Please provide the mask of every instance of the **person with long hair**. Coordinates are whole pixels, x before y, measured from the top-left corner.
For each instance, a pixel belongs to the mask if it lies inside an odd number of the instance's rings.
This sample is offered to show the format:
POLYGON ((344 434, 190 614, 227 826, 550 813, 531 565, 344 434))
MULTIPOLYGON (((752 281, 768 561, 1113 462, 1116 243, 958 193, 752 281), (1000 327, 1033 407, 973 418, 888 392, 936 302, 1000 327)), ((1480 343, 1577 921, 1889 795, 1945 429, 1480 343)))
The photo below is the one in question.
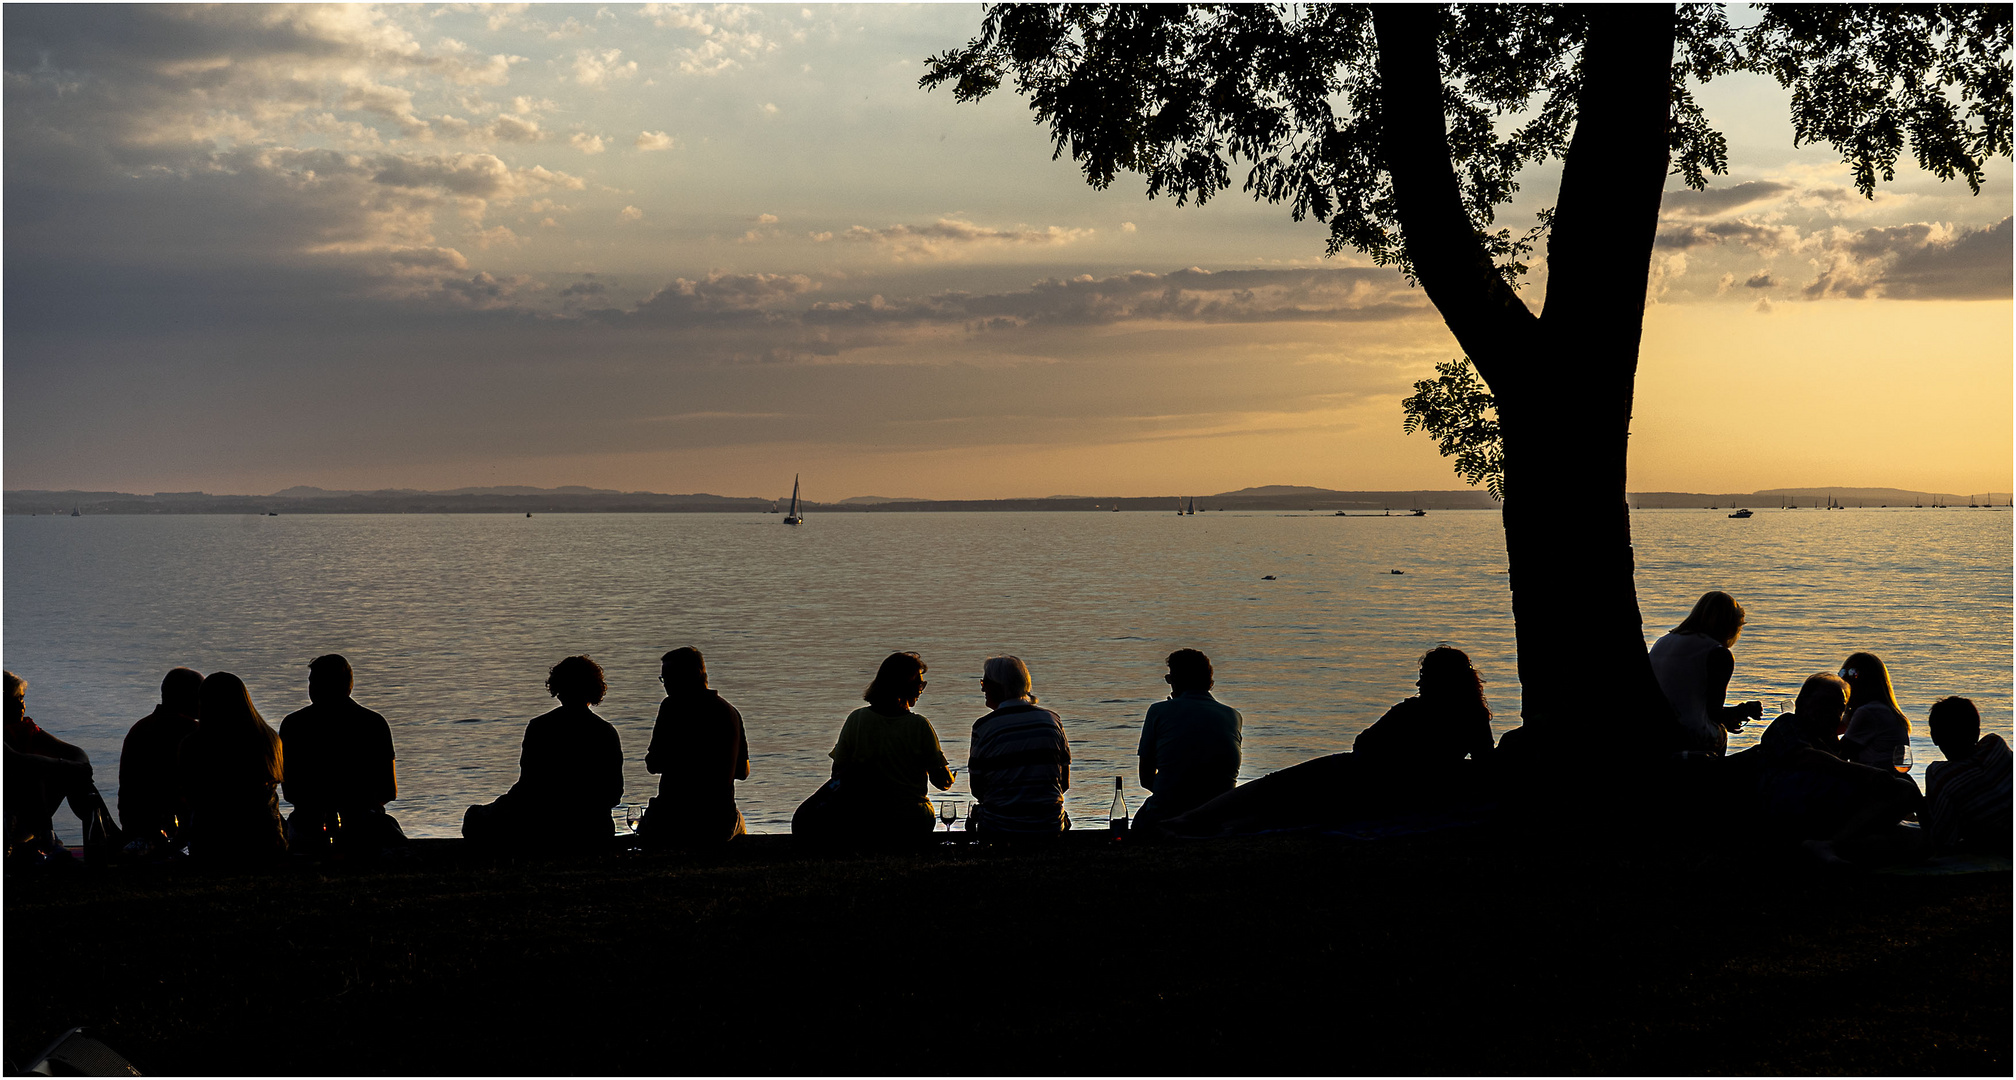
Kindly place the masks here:
POLYGON ((202 858, 253 858, 285 854, 287 847, 276 791, 284 777, 283 745, 279 736, 257 710, 242 679, 230 672, 216 672, 204 678, 199 691, 197 729, 184 739, 178 756, 188 818, 181 835, 188 840, 190 855, 202 858))
POLYGON ((748 745, 740 712, 709 686, 704 658, 698 649, 684 646, 662 655, 660 676, 666 694, 659 708, 646 757, 646 771, 661 776, 659 794, 652 799, 638 830, 646 843, 654 845, 712 846, 746 833, 746 824, 736 805, 734 783, 750 777, 748 745))
POLYGON ((1354 739, 1353 751, 1314 759, 1254 780, 1161 824, 1164 832, 1187 837, 1232 836, 1333 827, 1397 812, 1445 813, 1489 798, 1487 765, 1495 755, 1490 710, 1482 689, 1483 679, 1464 652, 1445 645, 1428 651, 1420 658, 1419 695, 1400 701, 1354 739))
POLYGON ((588 656, 569 656, 551 668, 544 686, 561 705, 529 721, 522 739, 519 781, 491 804, 469 807, 463 823, 463 837, 478 845, 537 848, 549 851, 589 851, 608 847, 615 835, 610 810, 621 800, 624 787, 622 748, 617 730, 590 708, 604 699, 607 687, 602 668, 588 656))
POLYGON ((1881 862, 1898 821, 1921 808, 1920 792, 1913 781, 1885 766, 1873 767, 1843 759, 1838 737, 1848 713, 1851 686, 1837 675, 1822 673, 1807 677, 1799 691, 1794 711, 1779 717, 1764 732, 1755 747, 1731 758, 1732 762, 1747 762, 1757 801, 1756 825, 1765 833, 1800 842, 1814 858, 1828 864, 1865 859, 1881 862))
POLYGON ((1911 725, 1898 705, 1887 666, 1872 652, 1855 652, 1844 661, 1838 675, 1848 683, 1847 722, 1841 736, 1841 756, 1847 760, 1877 768, 1889 769, 1901 763, 1900 749, 1909 743, 1911 725))
POLYGON ((1734 668, 1733 648, 1745 623, 1745 609, 1726 592, 1710 591, 1700 597, 1686 618, 1652 645, 1648 655, 1656 679, 1680 726, 1680 748, 1722 756, 1726 751, 1728 734, 1741 730, 1746 721, 1762 718, 1762 702, 1724 703, 1734 668))
POLYGON ((926 788, 927 782, 941 791, 953 786, 953 777, 930 720, 912 711, 929 682, 923 678, 929 667, 916 652, 894 652, 884 659, 863 697, 867 705, 848 714, 832 752, 832 779, 794 815, 793 832, 813 838, 878 842, 924 840, 932 832, 934 819, 926 788))

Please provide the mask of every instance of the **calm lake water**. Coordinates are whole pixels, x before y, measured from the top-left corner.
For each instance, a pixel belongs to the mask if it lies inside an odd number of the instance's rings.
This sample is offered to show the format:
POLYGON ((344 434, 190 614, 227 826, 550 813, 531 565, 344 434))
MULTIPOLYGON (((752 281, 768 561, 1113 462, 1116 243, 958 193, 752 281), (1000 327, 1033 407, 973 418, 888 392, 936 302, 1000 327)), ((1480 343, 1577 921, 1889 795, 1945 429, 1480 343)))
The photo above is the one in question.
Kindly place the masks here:
MULTIPOLYGON (((1500 733, 1517 725, 1520 706, 1500 515, 1478 510, 1392 518, 1227 513, 833 514, 787 529, 772 515, 6 517, 4 527, 4 663, 29 681, 29 715, 91 754, 108 800, 116 799, 116 759, 125 730, 153 707, 162 673, 176 664, 242 675, 269 722, 305 704, 306 661, 323 652, 346 653, 357 670, 357 699, 389 718, 397 745, 402 797, 391 807, 412 836, 456 836, 465 806, 489 800, 513 783, 524 722, 554 705, 542 687, 547 668, 567 654, 588 653, 604 665, 611 689, 600 710, 624 739, 628 802, 657 793, 642 763, 658 699, 657 656, 682 644, 704 650, 713 685, 745 715, 754 773, 738 792, 752 831, 787 832, 792 809, 828 775, 827 751, 884 654, 917 650, 932 668, 923 702, 955 767, 963 768, 971 722, 986 711, 975 680, 985 656, 1011 651, 1029 662, 1040 698, 1064 716, 1075 756, 1069 809, 1080 826, 1103 825, 1116 774, 1138 808, 1133 756, 1143 711, 1166 693, 1161 658, 1177 647, 1203 648, 1218 666, 1218 696, 1245 714, 1244 780, 1339 749, 1413 689, 1415 657, 1442 641, 1467 650, 1484 673, 1500 733)), ((1633 513, 1640 597, 1650 639, 1680 620, 1703 590, 1727 589, 1749 609, 1731 696, 1776 702, 1856 649, 1884 656, 1913 725, 1918 776, 1937 755, 1921 724, 1930 702, 1950 693, 1975 698, 1989 730, 2011 732, 2011 514, 1992 510, 1762 511, 1746 522, 1707 509, 1633 513)))

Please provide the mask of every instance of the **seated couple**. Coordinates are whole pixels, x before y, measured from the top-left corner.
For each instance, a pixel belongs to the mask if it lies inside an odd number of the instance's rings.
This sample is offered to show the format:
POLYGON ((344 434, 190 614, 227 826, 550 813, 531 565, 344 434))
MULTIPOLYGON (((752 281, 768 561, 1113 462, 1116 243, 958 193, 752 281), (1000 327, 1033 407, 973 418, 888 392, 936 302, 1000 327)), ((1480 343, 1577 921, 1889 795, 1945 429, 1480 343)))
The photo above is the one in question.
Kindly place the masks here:
MULTIPOLYGON (((934 819, 925 784, 945 791, 955 781, 930 720, 912 710, 927 686, 925 662, 915 653, 901 652, 887 656, 863 696, 869 705, 848 715, 832 752, 832 779, 796 810, 792 834, 821 842, 897 845, 920 843, 931 835, 934 819)), ((1070 752, 1059 715, 1038 705, 1028 667, 1015 656, 996 656, 985 661, 979 686, 990 711, 973 725, 967 773, 975 804, 967 827, 983 839, 1005 841, 1053 838, 1070 828, 1063 801, 1070 782, 1070 752)))

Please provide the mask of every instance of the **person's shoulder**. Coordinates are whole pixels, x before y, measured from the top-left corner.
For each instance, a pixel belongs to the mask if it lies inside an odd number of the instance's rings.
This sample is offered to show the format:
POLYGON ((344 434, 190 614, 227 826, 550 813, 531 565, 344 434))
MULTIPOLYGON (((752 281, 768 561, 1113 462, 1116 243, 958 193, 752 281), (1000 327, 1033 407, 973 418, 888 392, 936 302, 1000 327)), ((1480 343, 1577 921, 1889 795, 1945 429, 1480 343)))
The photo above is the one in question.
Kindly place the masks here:
POLYGON ((2011 749, 2005 740, 1997 733, 1990 733, 1980 738, 1973 755, 1975 758, 1992 759, 1999 757, 2006 759, 2011 755, 2011 749))

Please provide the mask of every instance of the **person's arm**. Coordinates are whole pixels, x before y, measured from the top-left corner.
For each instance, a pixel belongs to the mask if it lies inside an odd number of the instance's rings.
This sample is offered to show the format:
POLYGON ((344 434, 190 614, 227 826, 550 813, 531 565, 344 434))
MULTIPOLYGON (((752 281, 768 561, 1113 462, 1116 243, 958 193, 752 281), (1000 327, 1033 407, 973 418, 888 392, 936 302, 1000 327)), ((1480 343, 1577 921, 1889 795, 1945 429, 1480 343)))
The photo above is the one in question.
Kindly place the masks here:
POLYGON ((750 762, 745 727, 738 711, 731 706, 727 710, 733 727, 735 744, 734 755, 737 762, 732 776, 736 781, 747 780, 750 775, 750 762))
POLYGON ((953 784, 953 777, 949 769, 949 765, 936 736, 934 729, 927 720, 923 722, 924 734, 923 753, 928 779, 940 791, 950 788, 953 784))
POLYGON ((373 713, 375 733, 378 743, 377 750, 381 765, 375 778, 375 783, 369 797, 381 807, 398 798, 398 790, 396 768, 396 753, 388 724, 381 715, 373 713))
POLYGON ((1057 736, 1060 754, 1060 791, 1068 791, 1071 783, 1071 761, 1068 740, 1062 729, 1060 720, 1057 736))
POLYGON ((1142 788, 1151 792, 1156 792, 1159 770, 1157 755, 1158 727, 1155 711, 1152 707, 1144 721, 1141 737, 1137 749, 1139 761, 1139 783, 1142 788))
POLYGON ((981 766, 981 744, 980 733, 981 721, 976 721, 969 739, 969 755, 966 772, 968 787, 975 801, 985 803, 986 787, 985 775, 981 766))
POLYGON ((24 746, 18 753, 24 757, 34 759, 41 765, 69 772, 79 772, 86 780, 91 776, 92 770, 87 753, 80 748, 59 739, 38 727, 26 741, 24 746))
POLYGON ((624 789, 623 767, 624 757, 621 745, 620 735, 613 726, 605 723, 606 736, 602 737, 605 745, 603 753, 602 805, 612 807, 622 801, 624 789))
POLYGON ((1762 702, 1754 701, 1726 705, 1727 687, 1733 676, 1734 660, 1732 651, 1723 646, 1708 655, 1707 672, 1711 691, 1708 695, 1710 714, 1728 732, 1739 732, 1747 721, 1761 719, 1762 702))
POLYGON ((667 725, 670 700, 669 696, 661 702, 655 718, 652 736, 647 748, 645 760, 647 773, 655 775, 660 774, 668 767, 672 741, 667 725), (661 745, 665 754, 661 758, 661 745))

